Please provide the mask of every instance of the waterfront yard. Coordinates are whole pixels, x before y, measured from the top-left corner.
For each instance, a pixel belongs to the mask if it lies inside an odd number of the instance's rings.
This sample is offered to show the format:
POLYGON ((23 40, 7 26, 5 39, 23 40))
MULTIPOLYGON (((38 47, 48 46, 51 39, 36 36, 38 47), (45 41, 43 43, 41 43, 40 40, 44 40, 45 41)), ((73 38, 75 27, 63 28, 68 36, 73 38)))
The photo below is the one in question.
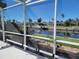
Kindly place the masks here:
MULTIPOLYGON (((56 39, 57 43, 60 44, 67 46, 69 46, 79 48, 79 44, 77 43, 79 43, 79 39, 67 37, 68 38, 57 36, 56 39), (70 43, 69 44, 65 43, 66 42, 70 43), (76 43, 76 45, 72 44, 75 43, 76 43), (62 40, 63 42, 61 42, 62 40)), ((33 36, 38 36, 39 38, 37 39, 45 40, 49 42, 53 42, 53 36, 49 35, 41 34, 33 34, 33 36), (39 37, 44 37, 42 39, 39 37), (46 38, 48 39, 43 39, 46 38)))

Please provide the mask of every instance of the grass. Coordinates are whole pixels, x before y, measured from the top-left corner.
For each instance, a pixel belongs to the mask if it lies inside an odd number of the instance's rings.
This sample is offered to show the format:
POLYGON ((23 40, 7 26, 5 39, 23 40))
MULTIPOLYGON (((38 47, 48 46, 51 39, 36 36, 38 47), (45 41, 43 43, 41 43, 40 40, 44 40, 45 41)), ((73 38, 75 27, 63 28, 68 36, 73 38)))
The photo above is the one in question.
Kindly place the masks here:
MULTIPOLYGON (((71 42, 79 43, 79 39, 73 38, 66 38, 57 36, 56 39, 58 40, 62 40, 66 41, 71 42)), ((53 36, 42 34, 33 34, 33 36, 37 36, 42 37, 53 39, 53 36)), ((62 43, 58 42, 57 43, 57 44, 61 44, 67 46, 78 48, 79 48, 79 46, 68 44, 67 44, 63 42, 62 43)), ((53 40, 45 40, 49 42, 53 42, 53 40)), ((46 39, 42 39, 40 40, 44 40, 46 39)))
POLYGON ((57 40, 62 40, 72 42, 79 43, 79 39, 73 38, 68 38, 70 37, 66 38, 62 37, 57 37, 57 40))
MULTIPOLYGON (((66 38, 57 36, 56 39, 58 40, 62 40, 72 42, 79 43, 79 39, 73 38, 66 38)), ((42 34, 33 34, 34 36, 38 36, 48 38, 53 39, 53 36, 42 34)))

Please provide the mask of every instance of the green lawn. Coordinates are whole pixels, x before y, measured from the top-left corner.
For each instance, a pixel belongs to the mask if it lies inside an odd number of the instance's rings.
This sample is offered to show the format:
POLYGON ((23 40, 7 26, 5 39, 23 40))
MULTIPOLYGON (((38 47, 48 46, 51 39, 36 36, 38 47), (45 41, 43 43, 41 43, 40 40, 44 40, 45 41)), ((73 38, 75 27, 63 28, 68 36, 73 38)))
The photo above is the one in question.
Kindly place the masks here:
MULTIPOLYGON (((72 42, 79 43, 79 39, 73 38, 66 38, 57 36, 56 39, 58 40, 62 40, 72 42)), ((42 37, 53 39, 53 36, 42 34, 33 34, 33 36, 37 36, 42 37)), ((72 44, 68 44, 61 42, 63 43, 58 42, 56 43, 60 44, 73 47, 79 48, 79 46, 71 45, 72 44)), ((53 42, 53 40, 45 40, 49 42, 53 42)), ((40 40, 44 40, 46 39, 42 39, 40 40)))
MULTIPOLYGON (((57 36, 56 39, 58 40, 62 40, 72 42, 79 43, 79 39, 73 38, 66 38, 57 36)), ((38 36, 48 38, 53 39, 53 36, 41 34, 33 34, 34 36, 38 36)))

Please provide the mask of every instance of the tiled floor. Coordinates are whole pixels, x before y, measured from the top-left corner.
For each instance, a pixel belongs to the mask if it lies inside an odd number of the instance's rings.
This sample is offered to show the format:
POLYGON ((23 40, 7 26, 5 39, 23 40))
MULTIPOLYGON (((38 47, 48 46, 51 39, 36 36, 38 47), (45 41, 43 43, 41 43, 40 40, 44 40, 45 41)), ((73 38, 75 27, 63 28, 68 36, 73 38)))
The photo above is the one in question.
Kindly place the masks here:
MULTIPOLYGON (((27 52, 24 51, 20 49, 15 47, 16 46, 11 46, 0 50, 0 59, 47 59, 47 58, 37 55, 27 51, 27 52)), ((3 46, 4 46, 6 45, 7 44, 1 41, 0 42, 0 47, 3 46)))

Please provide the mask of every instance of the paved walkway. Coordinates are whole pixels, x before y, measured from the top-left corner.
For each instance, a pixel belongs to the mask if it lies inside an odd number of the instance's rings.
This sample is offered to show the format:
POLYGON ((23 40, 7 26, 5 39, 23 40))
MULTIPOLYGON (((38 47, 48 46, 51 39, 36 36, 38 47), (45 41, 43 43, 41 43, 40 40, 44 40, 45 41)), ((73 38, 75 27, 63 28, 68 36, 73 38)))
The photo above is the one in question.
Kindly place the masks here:
POLYGON ((27 51, 27 52, 24 51, 13 46, 11 46, 7 47, 5 46, 8 46, 9 44, 2 41, 0 41, 0 48, 1 49, 0 52, 0 59, 47 59, 47 58, 37 55, 27 51), (5 47, 5 48, 1 48, 1 47, 5 47))
MULTIPOLYGON (((49 59, 44 57, 31 53, 30 51, 30 53, 28 52, 29 51, 25 52, 13 46, 8 46, 10 47, 4 48, 2 49, 1 47, 0 54, 0 58, 3 59, 49 59)), ((0 42, 0 46, 2 47, 4 47, 10 44, 5 43, 1 41, 0 42)), ((48 54, 51 55, 52 55, 52 54, 45 51, 40 50, 40 52, 44 53, 48 55, 48 54)), ((60 57, 56 55, 56 58, 62 59, 66 59, 67 58, 60 57)))
POLYGON ((0 50, 0 59, 47 59, 47 58, 37 55, 34 54, 30 52, 26 52, 19 49, 13 46, 12 46, 10 47, 9 47, 5 49, 0 50))

